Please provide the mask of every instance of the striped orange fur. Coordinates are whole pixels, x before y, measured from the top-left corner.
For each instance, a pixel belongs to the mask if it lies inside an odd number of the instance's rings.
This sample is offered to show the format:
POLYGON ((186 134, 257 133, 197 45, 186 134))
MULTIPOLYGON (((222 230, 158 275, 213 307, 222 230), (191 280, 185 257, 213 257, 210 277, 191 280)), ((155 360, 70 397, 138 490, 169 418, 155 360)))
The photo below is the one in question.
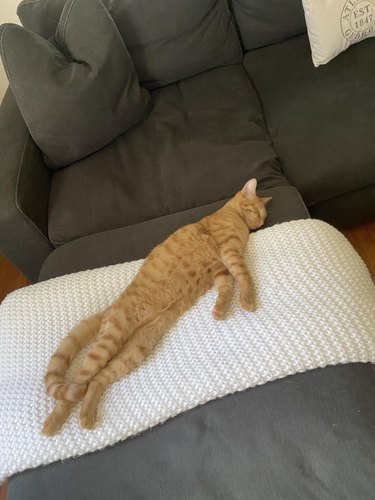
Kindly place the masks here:
POLYGON ((107 386, 133 370, 143 362, 180 316, 191 307, 204 292, 214 285, 217 291, 217 299, 212 313, 215 320, 223 319, 233 294, 235 279, 240 287, 240 305, 249 312, 255 309, 255 293, 252 280, 243 258, 243 253, 248 239, 249 229, 257 229, 263 224, 266 217, 265 207, 271 198, 261 198, 256 196, 256 179, 251 179, 236 195, 219 210, 196 223, 184 226, 152 250, 132 282, 108 309, 82 321, 63 340, 51 359, 45 378, 46 392, 58 400, 54 409, 45 422, 42 432, 47 436, 55 435, 66 420, 75 404, 83 398, 80 416, 81 427, 94 428, 98 403, 107 386), (89 343, 89 349, 73 381, 65 382, 65 375, 72 360, 79 351, 89 343))

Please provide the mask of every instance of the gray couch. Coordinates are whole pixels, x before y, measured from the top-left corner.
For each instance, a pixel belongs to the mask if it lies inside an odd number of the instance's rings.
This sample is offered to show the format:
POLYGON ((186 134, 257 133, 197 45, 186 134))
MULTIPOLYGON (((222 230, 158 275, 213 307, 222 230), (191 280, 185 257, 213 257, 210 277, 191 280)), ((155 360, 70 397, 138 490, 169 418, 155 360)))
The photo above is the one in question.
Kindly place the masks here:
MULTIPOLYGON (((143 121, 98 151, 60 170, 50 170, 30 134, 10 89, 0 107, 0 251, 34 282, 69 273, 144 257, 152 247, 177 228, 219 208, 249 177, 257 177, 260 193, 273 196, 266 225, 312 216, 343 227, 375 219, 375 143, 373 137, 375 118, 375 38, 356 44, 324 67, 313 68, 301 0, 175 0, 116 0, 106 2, 126 43, 142 85, 151 92, 152 110, 143 121)), ((375 497, 375 373, 372 366, 355 364, 325 368, 288 378, 215 401, 180 416, 140 436, 96 453, 22 473, 9 480, 9 500, 48 499, 156 498, 183 499, 369 499, 375 497)), ((52 37, 65 0, 23 1, 18 12, 24 25, 46 38, 52 37)))

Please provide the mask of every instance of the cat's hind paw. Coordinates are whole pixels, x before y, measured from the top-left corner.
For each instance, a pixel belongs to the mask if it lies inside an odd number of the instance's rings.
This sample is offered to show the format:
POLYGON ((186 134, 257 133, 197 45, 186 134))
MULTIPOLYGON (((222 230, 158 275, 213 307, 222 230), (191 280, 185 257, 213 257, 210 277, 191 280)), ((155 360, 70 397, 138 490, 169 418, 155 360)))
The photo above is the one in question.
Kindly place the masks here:
POLYGON ((49 416, 46 420, 43 425, 42 432, 42 434, 46 436, 46 437, 50 437, 54 435, 60 430, 61 426, 57 424, 51 416, 49 416))
POLYGON ((250 312, 254 312, 256 308, 256 304, 255 299, 251 294, 242 295, 241 293, 240 298, 240 304, 242 308, 246 311, 250 312))
POLYGON ((91 381, 88 388, 87 392, 84 398, 80 413, 80 424, 82 428, 89 429, 93 429, 95 426, 97 418, 97 410, 99 401, 104 389, 104 387, 99 383, 95 381, 91 381))
POLYGON ((212 315, 215 320, 223 320, 225 316, 225 311, 222 310, 215 306, 212 311, 212 315))
POLYGON ((74 405, 73 403, 62 401, 58 401, 54 409, 51 413, 47 418, 43 425, 42 432, 45 436, 49 437, 53 436, 58 433, 61 428, 65 422, 68 418, 71 411, 74 405))
POLYGON ((80 426, 85 429, 91 429, 95 428, 95 426, 97 418, 97 413, 96 408, 86 408, 85 411, 81 411, 80 416, 80 426))

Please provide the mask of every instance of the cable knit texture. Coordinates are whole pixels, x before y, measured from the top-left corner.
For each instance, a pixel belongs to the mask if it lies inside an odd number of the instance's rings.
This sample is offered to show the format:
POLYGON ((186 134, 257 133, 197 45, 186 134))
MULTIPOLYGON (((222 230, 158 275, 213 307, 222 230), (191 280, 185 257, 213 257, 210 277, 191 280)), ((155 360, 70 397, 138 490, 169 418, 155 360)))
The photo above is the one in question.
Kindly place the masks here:
POLYGON ((293 374, 328 365, 353 362, 375 362, 375 287, 363 262, 344 237, 335 229, 324 222, 313 220, 301 220, 282 224, 258 232, 250 236, 246 252, 247 262, 256 282, 258 305, 256 313, 246 313, 240 309, 236 293, 226 322, 216 322, 210 314, 215 301, 214 289, 206 293, 190 311, 183 316, 145 363, 130 375, 110 387, 100 405, 97 429, 89 431, 79 428, 78 407, 58 435, 50 439, 41 435, 42 424, 55 403, 45 393, 43 379, 50 356, 67 333, 79 320, 109 305, 131 280, 141 265, 141 261, 132 262, 60 277, 13 292, 0 307, 0 481, 19 471, 97 450, 125 439, 209 400, 293 374))

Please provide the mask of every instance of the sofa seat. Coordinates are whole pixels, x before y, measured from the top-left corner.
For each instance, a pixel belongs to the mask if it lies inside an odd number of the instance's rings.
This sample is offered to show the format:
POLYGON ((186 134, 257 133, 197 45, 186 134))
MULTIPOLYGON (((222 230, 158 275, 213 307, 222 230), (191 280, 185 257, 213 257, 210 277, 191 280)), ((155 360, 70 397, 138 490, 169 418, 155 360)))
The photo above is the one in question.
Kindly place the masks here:
POLYGON ((257 177, 260 189, 289 184, 281 170, 267 133, 261 106, 258 97, 242 64, 238 64, 211 70, 159 89, 152 92, 153 109, 145 120, 101 150, 53 174, 49 204, 49 235, 53 244, 57 246, 86 235, 129 225, 210 203, 230 197, 251 177, 257 177))
MULTIPOLYGON (((299 189, 307 207, 313 207, 336 198, 340 199, 354 192, 361 198, 362 205, 372 200, 370 216, 374 214, 375 180, 375 158, 374 137, 375 101, 373 97, 373 90, 375 83, 375 39, 369 39, 353 46, 326 65, 315 68, 312 63, 308 38, 305 34, 283 42, 249 52, 245 55, 244 64, 261 100, 270 136, 280 159, 283 170, 289 181, 299 189)), ((343 208, 348 212, 356 205, 343 201, 343 208)), ((338 204, 332 204, 332 210, 337 210, 338 204)), ((322 211, 321 216, 328 215, 322 211)))
MULTIPOLYGON (((186 224, 192 223, 217 210, 224 204, 226 200, 202 205, 194 208, 116 229, 105 231, 79 238, 56 249, 50 254, 43 264, 39 277, 40 281, 71 273, 138 259, 145 258, 154 246, 160 243, 176 230, 186 224)), ((297 219, 308 218, 309 214, 298 191, 292 186, 283 186, 269 189, 259 193, 265 196, 272 196, 272 201, 267 208, 268 213, 265 228, 275 224, 297 219)))

